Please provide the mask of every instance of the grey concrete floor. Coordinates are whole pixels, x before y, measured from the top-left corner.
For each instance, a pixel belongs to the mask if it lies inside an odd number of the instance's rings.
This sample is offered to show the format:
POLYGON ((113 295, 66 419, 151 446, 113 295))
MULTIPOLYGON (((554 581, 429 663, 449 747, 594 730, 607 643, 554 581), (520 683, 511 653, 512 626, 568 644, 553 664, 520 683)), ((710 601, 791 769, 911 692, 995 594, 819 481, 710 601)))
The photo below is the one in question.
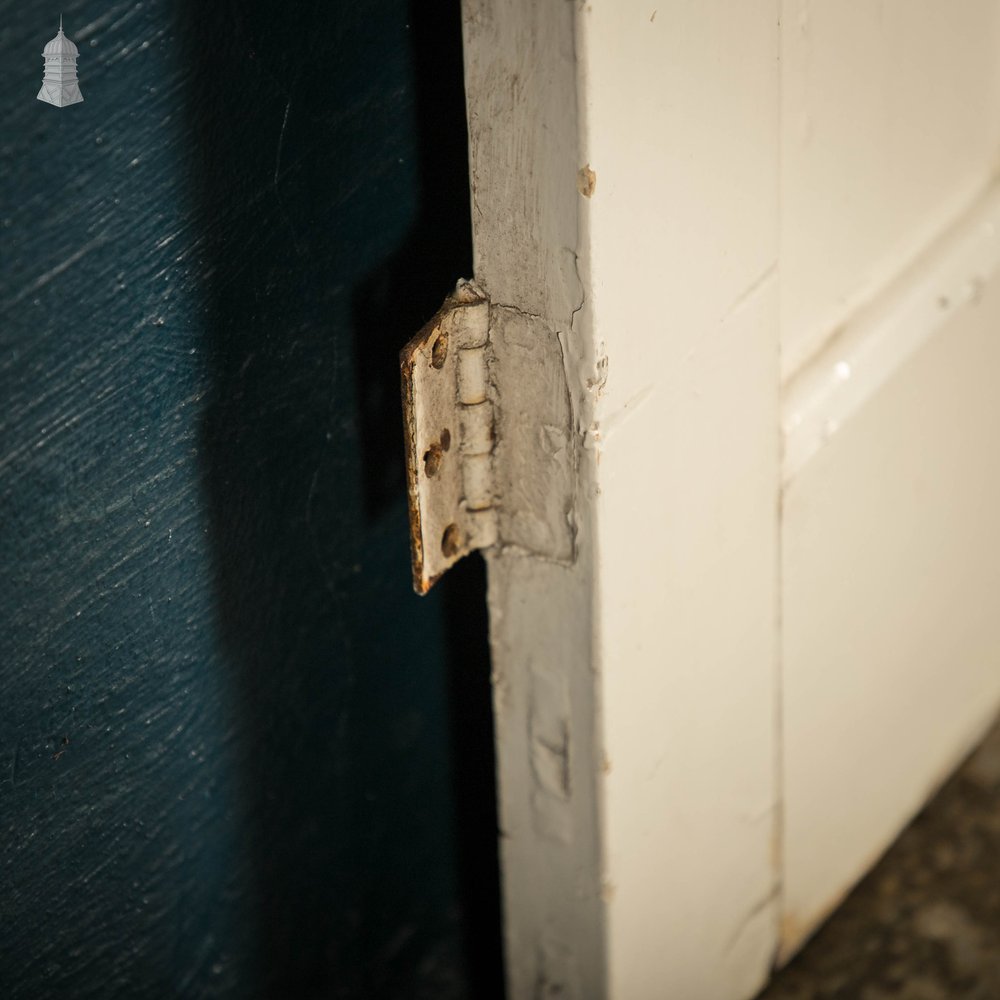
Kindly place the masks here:
POLYGON ((793 961, 774 978, 759 1000, 1000 1000, 1000 725, 926 806, 879 863, 793 961))

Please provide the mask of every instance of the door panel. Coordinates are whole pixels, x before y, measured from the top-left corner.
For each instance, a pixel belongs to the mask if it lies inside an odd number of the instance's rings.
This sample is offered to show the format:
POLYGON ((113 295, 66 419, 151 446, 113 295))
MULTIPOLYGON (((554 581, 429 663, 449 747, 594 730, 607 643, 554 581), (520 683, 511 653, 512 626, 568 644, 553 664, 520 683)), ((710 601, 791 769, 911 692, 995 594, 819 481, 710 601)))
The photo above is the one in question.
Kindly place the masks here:
POLYGON ((784 450, 782 510, 782 957, 787 957, 873 862, 985 727, 1000 703, 1000 630, 992 623, 1000 600, 1000 539, 995 522, 1000 467, 992 443, 1000 406, 989 372, 996 370, 998 196, 991 187, 1000 140, 1000 5, 990 0, 963 5, 960 18, 951 4, 927 3, 784 3, 782 25, 781 323, 784 450))

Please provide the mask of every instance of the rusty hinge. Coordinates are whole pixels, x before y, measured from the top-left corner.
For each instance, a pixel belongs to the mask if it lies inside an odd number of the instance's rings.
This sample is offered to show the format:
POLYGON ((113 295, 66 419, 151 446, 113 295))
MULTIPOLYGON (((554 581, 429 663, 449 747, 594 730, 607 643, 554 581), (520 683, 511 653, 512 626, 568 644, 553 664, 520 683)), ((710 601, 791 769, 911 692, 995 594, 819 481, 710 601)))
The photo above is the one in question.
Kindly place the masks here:
POLYGON ((490 546, 497 540, 497 514, 494 504, 493 466, 494 408, 489 392, 489 375, 486 354, 489 335, 489 302, 472 283, 462 282, 438 312, 402 350, 401 361, 414 590, 423 595, 456 560, 476 549, 490 546))
POLYGON ((423 595, 455 561, 472 551, 499 545, 561 561, 572 560, 575 550, 576 436, 559 334, 539 316, 492 302, 478 285, 463 280, 434 317, 402 350, 401 362, 414 590, 423 595))

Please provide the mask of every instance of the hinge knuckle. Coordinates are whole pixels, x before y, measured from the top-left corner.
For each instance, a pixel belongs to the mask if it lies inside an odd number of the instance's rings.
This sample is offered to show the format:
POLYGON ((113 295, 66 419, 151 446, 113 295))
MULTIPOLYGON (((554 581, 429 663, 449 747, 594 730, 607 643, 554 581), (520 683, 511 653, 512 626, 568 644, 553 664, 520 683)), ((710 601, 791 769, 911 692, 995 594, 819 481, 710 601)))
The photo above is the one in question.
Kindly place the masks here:
POLYGON ((485 344, 479 346, 461 349, 458 356, 458 384, 459 402, 468 405, 480 404, 487 399, 488 377, 485 344))
POLYGON ((459 420, 461 431, 461 446, 463 457, 487 456, 492 452, 494 435, 494 416, 493 407, 490 401, 484 400, 475 404, 463 404, 460 409, 459 420))
POLYGON ((492 469, 491 456, 486 453, 475 455, 465 455, 462 462, 463 504, 467 510, 481 511, 493 507, 492 469))

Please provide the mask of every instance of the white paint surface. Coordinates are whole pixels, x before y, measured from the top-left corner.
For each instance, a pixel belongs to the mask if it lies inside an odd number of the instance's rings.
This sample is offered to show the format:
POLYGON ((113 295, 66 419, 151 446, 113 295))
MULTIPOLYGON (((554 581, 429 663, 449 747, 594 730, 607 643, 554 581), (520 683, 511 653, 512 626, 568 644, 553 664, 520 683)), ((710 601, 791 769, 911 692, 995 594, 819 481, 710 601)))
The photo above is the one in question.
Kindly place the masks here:
POLYGON ((777 250, 777 5, 718 2, 693 3, 642 4, 593 4, 579 19, 586 132, 580 159, 596 171, 596 191, 584 205, 591 290, 583 313, 607 363, 591 437, 599 456, 595 595, 604 746, 608 760, 603 821, 611 997, 747 997, 768 973, 775 922, 777 520, 777 291, 773 273, 777 250))

